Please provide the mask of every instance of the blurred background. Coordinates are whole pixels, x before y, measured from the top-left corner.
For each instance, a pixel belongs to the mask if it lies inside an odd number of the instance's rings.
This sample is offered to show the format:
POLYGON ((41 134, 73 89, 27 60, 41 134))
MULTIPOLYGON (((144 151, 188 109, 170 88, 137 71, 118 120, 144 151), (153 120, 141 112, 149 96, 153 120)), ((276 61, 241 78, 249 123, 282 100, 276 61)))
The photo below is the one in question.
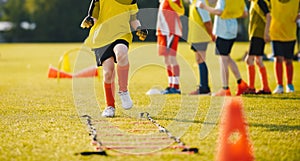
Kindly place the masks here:
MULTIPOLYGON (((82 20, 86 15, 90 4, 90 0, 17 0, 0 0, 0 42, 4 43, 17 42, 83 42, 87 36, 89 29, 80 29, 80 24, 82 20)), ((248 22, 248 18, 244 19, 238 19, 239 24, 238 41, 248 41, 248 34, 247 30, 248 22)), ((137 0, 139 8, 158 8, 159 4, 159 0, 137 0)), ((155 31, 150 31, 150 33, 146 40, 147 41, 156 41, 155 31)), ((185 15, 188 16, 189 10, 189 0, 184 0, 185 6, 185 15)), ((213 6, 216 0, 209 0, 209 4, 213 6)), ((245 1, 248 7, 250 2, 245 1)), ((135 38, 134 41, 140 41, 135 38)), ((183 25, 187 25, 185 21, 183 25)))

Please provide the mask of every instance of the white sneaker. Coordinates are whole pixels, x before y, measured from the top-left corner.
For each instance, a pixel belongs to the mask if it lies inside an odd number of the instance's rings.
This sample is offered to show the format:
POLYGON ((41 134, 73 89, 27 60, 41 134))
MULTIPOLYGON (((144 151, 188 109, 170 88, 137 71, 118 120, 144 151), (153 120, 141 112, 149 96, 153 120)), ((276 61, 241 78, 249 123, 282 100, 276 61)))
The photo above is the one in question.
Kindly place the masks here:
POLYGON ((295 92, 294 87, 292 84, 288 84, 286 87, 286 92, 289 93, 295 92))
POLYGON ((130 95, 128 91, 124 92, 119 92, 119 95, 122 103, 122 107, 126 110, 130 109, 131 107, 132 109, 133 104, 132 99, 131 101, 130 95))
POLYGON ((102 112, 102 116, 105 117, 114 117, 115 113, 115 108, 111 106, 110 106, 106 107, 106 109, 102 112))
POLYGON ((275 94, 281 94, 285 91, 284 90, 282 85, 277 85, 276 89, 272 92, 275 94))

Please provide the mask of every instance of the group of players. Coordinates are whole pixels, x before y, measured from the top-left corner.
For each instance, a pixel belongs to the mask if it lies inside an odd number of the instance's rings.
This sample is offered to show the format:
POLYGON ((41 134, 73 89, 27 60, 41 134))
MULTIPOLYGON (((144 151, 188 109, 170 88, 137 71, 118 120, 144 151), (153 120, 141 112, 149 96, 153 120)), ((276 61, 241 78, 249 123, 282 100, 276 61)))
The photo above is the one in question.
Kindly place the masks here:
MULTIPOLYGON (((285 63, 287 80, 286 92, 294 92, 294 87, 292 82, 293 76, 293 66, 292 62, 296 37, 296 20, 300 18, 298 11, 299 9, 299 0, 251 0, 249 30, 250 42, 249 53, 246 59, 248 71, 248 84, 243 80, 241 76, 237 65, 230 55, 231 50, 237 36, 238 27, 237 18, 248 16, 248 10, 243 0, 217 0, 215 7, 211 7, 206 0, 190 0, 189 27, 188 41, 191 45, 191 48, 195 53, 196 60, 199 68, 200 84, 198 89, 190 93, 191 95, 206 94, 211 94, 208 77, 209 73, 205 60, 207 46, 210 41, 215 41, 216 47, 216 53, 220 58, 221 63, 222 87, 219 91, 212 94, 216 96, 232 96, 229 86, 229 69, 232 71, 237 81, 237 90, 236 95, 249 94, 272 94, 271 90, 268 84, 267 72, 262 60, 264 52, 265 43, 271 41, 275 58, 275 69, 277 86, 273 93, 283 93, 283 63, 285 63), (258 65, 262 88, 256 91, 255 86, 255 63, 258 65), (211 19, 210 14, 215 15, 213 23, 211 19), (203 34, 209 35, 207 39, 203 39, 203 34), (199 26, 204 29, 199 31, 199 26)), ((83 21, 81 25, 84 28, 91 28, 89 35, 84 43, 93 50, 96 56, 97 65, 102 66, 104 87, 106 102, 107 106, 101 116, 108 117, 113 117, 115 114, 114 84, 115 76, 115 63, 117 63, 116 68, 118 78, 119 94, 124 109, 130 109, 133 105, 128 89, 128 73, 129 69, 128 52, 128 48, 132 40, 131 28, 134 29, 141 40, 145 39, 148 33, 147 29, 142 26, 136 15, 138 11, 136 0, 131 0, 129 5, 121 4, 119 0, 92 0, 87 17, 83 21)), ((165 62, 169 86, 161 93, 166 94, 180 94, 180 68, 176 58, 177 49, 179 40, 182 35, 182 25, 179 17, 184 14, 184 6, 182 0, 160 0, 157 21, 157 34, 158 54, 163 57, 165 62)))

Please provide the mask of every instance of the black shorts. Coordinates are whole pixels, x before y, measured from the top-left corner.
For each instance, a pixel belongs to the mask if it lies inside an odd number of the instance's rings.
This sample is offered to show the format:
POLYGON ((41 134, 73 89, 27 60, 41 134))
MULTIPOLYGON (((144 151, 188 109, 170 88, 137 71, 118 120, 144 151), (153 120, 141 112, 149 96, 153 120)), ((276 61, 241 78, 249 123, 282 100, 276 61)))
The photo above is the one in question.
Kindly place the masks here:
POLYGON ((264 55, 265 43, 264 39, 262 38, 256 37, 252 37, 250 41, 249 55, 262 56, 264 55))
POLYGON ((192 43, 191 48, 192 50, 196 52, 197 51, 206 51, 207 50, 208 42, 202 42, 200 43, 192 43))
POLYGON ((275 58, 277 56, 282 56, 287 59, 293 59, 294 55, 294 49, 296 41, 296 40, 294 41, 283 42, 281 41, 272 41, 272 46, 275 58))
POLYGON ((100 48, 96 48, 92 50, 94 51, 96 58, 97 66, 102 66, 102 63, 109 58, 112 57, 114 58, 114 62, 117 63, 116 58, 116 56, 113 50, 116 45, 119 44, 123 44, 127 46, 128 47, 129 47, 129 43, 125 40, 121 39, 118 39, 112 43, 100 48))
POLYGON ((225 39, 218 37, 217 36, 216 43, 216 54, 219 55, 229 55, 231 51, 233 44, 234 43, 236 39, 225 39))

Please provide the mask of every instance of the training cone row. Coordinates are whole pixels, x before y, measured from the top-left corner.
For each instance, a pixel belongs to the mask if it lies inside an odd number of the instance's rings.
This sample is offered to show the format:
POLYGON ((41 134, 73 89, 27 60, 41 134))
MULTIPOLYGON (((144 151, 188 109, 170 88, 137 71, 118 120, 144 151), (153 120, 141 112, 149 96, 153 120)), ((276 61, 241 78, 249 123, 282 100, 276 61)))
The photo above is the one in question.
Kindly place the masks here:
POLYGON ((99 75, 97 67, 90 67, 82 70, 78 72, 73 74, 60 70, 56 68, 51 65, 49 67, 48 74, 48 78, 79 78, 90 77, 94 77, 99 75))
POLYGON ((254 159, 252 145, 249 138, 247 131, 247 124, 244 117, 243 113, 243 109, 242 100, 240 97, 231 97, 226 99, 222 115, 220 126, 220 132, 218 140, 216 161, 253 161, 254 159))

